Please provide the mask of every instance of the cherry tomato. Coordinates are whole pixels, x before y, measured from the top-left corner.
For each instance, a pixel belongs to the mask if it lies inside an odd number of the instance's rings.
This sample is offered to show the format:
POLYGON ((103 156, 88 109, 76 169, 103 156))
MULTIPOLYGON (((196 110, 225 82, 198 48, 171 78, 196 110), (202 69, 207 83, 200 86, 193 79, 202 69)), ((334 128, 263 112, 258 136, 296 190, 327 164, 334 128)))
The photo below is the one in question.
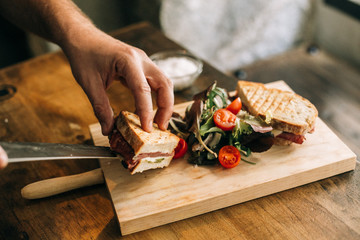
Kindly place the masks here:
POLYGON ((229 104, 226 108, 228 110, 234 114, 236 115, 240 110, 242 107, 242 103, 240 98, 238 98, 240 97, 236 98, 233 102, 229 104))
POLYGON ((226 145, 228 146, 225 146, 220 149, 218 158, 221 165, 226 168, 231 168, 236 167, 239 163, 241 159, 241 156, 239 150, 235 147, 230 145, 226 145))
POLYGON ((188 146, 185 140, 181 138, 180 139, 180 140, 176 148, 175 149, 175 154, 173 158, 175 159, 180 158, 184 156, 188 149, 188 146))
POLYGON ((231 112, 229 110, 223 109, 218 109, 214 114, 213 119, 216 126, 225 131, 229 131, 233 129, 235 126, 236 115, 235 115, 231 112))

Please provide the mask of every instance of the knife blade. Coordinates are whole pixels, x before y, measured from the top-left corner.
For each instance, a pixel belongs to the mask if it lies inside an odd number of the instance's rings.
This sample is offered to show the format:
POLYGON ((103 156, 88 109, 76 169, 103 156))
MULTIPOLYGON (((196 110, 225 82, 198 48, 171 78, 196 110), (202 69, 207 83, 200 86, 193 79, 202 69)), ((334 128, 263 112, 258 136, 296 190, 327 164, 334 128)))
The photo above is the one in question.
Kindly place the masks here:
POLYGON ((72 159, 99 159, 101 158, 112 159, 121 158, 115 152, 111 151, 109 147, 96 146, 77 144, 42 143, 16 142, 0 142, 0 146, 4 149, 8 156, 9 163, 20 162, 43 160, 49 160, 72 159))

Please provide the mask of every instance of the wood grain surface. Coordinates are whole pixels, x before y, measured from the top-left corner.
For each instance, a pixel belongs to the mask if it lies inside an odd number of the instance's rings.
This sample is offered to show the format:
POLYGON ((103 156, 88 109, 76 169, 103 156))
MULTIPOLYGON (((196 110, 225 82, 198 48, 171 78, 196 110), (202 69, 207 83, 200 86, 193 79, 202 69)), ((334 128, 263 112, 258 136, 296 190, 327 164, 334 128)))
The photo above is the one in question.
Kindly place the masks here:
MULTIPOLYGON (((95 160, 60 160, 12 164, 0 172, 0 239, 360 239, 360 163, 356 164, 355 170, 316 182, 194 217, 129 235, 122 236, 106 185, 94 186, 43 199, 30 201, 21 198, 20 191, 25 185, 44 179, 81 173, 99 168, 99 163, 95 160)), ((60 51, 29 60, 0 70, 0 89, 10 85, 17 90, 9 97, 6 90, 0 90, 0 141, 29 141, 92 144, 88 126, 97 121, 85 95, 73 79, 68 62, 60 51)), ((306 48, 301 47, 284 54, 243 68, 247 75, 247 80, 262 82, 271 82, 282 79, 298 93, 310 99, 319 110, 320 118, 359 156, 359 145, 360 128, 358 124, 359 114, 360 71, 321 51, 316 55, 306 54, 306 48)), ((146 23, 139 23, 114 32, 115 37, 143 49, 149 55, 161 50, 182 48, 168 39, 159 31, 146 23)), ((218 80, 220 86, 229 89, 235 89, 236 79, 218 71, 205 63, 203 72, 192 88, 175 95, 175 102, 179 103, 191 100, 192 95, 210 85, 214 80, 218 80)), ((134 102, 129 91, 119 83, 114 83, 107 92, 116 113, 122 109, 134 111, 134 102)))
MULTIPOLYGON (((198 166, 187 163, 188 155, 180 159, 173 160, 167 168, 147 171, 140 174, 131 175, 123 166, 119 160, 100 160, 101 166, 120 226, 121 232, 125 235, 184 219, 275 193, 299 186, 355 169, 356 155, 318 118, 315 127, 316 131, 312 134, 307 134, 305 143, 301 145, 281 146, 273 146, 270 150, 263 153, 254 153, 246 159, 257 164, 252 165, 242 161, 235 169, 224 169, 220 164, 215 166, 198 166)), ((99 146, 110 146, 107 137, 102 136, 99 123, 90 125, 90 131, 95 144, 99 146)), ((288 87, 284 81, 278 81, 267 85, 274 88, 288 90, 288 87)), ((174 111, 184 116, 186 107, 191 103, 188 102, 184 104, 175 105, 174 111)))

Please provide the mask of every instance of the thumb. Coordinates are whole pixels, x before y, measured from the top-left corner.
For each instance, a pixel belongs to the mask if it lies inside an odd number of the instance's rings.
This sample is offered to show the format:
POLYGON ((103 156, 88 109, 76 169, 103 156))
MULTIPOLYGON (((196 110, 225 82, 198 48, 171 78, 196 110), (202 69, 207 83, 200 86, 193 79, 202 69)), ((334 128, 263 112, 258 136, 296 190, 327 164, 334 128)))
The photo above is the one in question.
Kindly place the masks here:
POLYGON ((6 153, 2 148, 0 145, 0 169, 5 168, 8 162, 8 158, 6 153))

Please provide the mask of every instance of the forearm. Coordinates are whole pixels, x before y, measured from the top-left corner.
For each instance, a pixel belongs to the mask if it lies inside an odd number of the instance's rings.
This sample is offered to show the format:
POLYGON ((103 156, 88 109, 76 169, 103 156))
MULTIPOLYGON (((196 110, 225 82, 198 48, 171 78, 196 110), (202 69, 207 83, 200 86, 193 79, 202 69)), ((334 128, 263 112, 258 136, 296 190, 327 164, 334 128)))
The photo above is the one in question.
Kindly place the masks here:
POLYGON ((63 47, 64 47, 73 39, 81 34, 85 34, 91 31, 98 31, 91 22, 72 1, 68 0, 11 0, 13 1, 5 0, 0 0, 0 13, 7 19, 20 27, 36 34, 63 47))
POLYGON ((167 125, 172 113, 174 100, 172 83, 155 65, 142 50, 131 46, 111 37, 98 29, 91 22, 72 1, 68 0, 0 0, 0 13, 18 26, 26 29, 59 45, 63 50, 69 61, 73 75, 89 98, 95 113, 102 127, 103 134, 108 135, 112 130, 114 123, 113 113, 105 89, 115 80, 121 80, 133 93, 135 100, 135 106, 141 121, 142 128, 147 131, 151 131, 153 118, 162 130, 167 129, 167 125), (154 118, 151 91, 155 91, 157 96, 157 111, 154 118))

